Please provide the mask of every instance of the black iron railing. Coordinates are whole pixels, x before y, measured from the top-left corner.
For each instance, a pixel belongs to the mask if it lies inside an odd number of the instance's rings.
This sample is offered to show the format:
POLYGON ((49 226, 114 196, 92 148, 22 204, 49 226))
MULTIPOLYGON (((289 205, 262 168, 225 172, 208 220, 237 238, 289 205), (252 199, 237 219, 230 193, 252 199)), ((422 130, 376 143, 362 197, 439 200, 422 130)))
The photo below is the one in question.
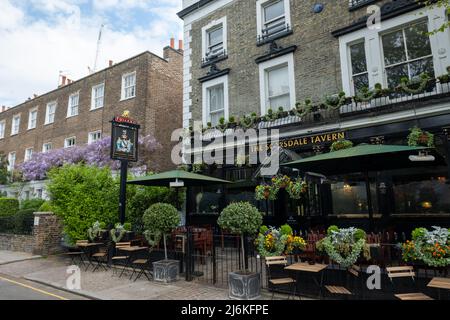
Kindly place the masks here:
POLYGON ((31 235, 33 230, 34 216, 24 216, 20 214, 10 216, 0 216, 0 233, 12 234, 25 235, 31 235))

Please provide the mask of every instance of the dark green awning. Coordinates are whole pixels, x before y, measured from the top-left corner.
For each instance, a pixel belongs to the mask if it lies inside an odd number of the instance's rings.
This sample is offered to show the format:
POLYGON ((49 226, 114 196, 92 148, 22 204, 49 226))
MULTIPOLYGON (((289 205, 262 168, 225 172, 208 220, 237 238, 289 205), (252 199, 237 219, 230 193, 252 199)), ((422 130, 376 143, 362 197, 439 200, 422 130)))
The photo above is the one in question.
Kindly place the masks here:
POLYGON ((301 172, 306 172, 310 171, 325 174, 336 174, 354 172, 360 172, 390 170, 404 168, 417 167, 421 167, 429 165, 446 165, 444 160, 433 148, 419 147, 414 147, 398 145, 376 145, 362 144, 354 147, 333 152, 326 153, 283 164, 283 166, 298 168, 301 172), (427 151, 435 157, 435 161, 425 162, 414 162, 409 159, 409 155, 416 155, 421 151, 427 151))
POLYGON ((171 182, 179 181, 183 181, 185 186, 218 185, 232 183, 229 181, 220 179, 204 175, 189 172, 182 170, 173 170, 143 177, 140 177, 127 182, 129 184, 141 185, 148 186, 164 186, 169 187, 171 182))

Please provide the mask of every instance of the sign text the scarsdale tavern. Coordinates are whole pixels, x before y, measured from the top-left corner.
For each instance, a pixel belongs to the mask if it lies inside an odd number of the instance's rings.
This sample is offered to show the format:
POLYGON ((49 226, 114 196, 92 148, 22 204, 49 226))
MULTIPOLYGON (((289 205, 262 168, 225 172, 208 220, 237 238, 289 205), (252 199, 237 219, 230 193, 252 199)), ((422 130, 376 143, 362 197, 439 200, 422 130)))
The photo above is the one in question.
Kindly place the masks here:
MULTIPOLYGON (((316 145, 327 143, 331 143, 340 140, 345 139, 345 132, 334 132, 332 133, 326 133, 317 135, 293 138, 282 140, 278 143, 280 147, 286 149, 294 149, 296 148, 316 145)), ((252 147, 258 151, 257 145, 252 147)), ((269 149, 273 146, 269 143, 268 147, 269 149)))

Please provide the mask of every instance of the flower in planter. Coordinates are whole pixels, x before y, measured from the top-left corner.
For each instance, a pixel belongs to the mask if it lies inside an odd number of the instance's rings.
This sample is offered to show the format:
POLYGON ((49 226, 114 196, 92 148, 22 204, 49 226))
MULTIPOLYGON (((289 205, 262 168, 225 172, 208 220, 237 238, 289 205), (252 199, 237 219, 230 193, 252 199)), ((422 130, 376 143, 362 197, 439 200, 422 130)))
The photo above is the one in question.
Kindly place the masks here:
POLYGON ((346 92, 340 92, 340 93, 329 96, 325 96, 324 103, 324 105, 328 108, 335 110, 340 108, 340 107, 344 105, 347 100, 345 93, 346 92))
POLYGON ((306 242, 302 237, 298 236, 289 235, 287 239, 286 245, 285 254, 291 254, 305 249, 306 247, 306 242))
POLYGON ((107 230, 105 230, 106 226, 106 223, 97 221, 93 224, 94 225, 87 230, 88 238, 92 241, 96 241, 94 240, 102 236, 102 233, 107 230))
POLYGON ((128 224, 126 223, 123 225, 119 223, 117 223, 114 228, 110 230, 110 232, 111 240, 115 243, 116 243, 120 242, 126 233, 131 230, 131 224, 128 223, 128 224), (129 230, 126 229, 125 226, 127 224, 127 228, 129 228, 129 230))
POLYGON ((415 128, 410 129, 410 133, 407 138, 408 142, 408 145, 414 147, 419 146, 434 147, 434 135, 429 132, 425 131, 423 131, 419 128, 417 127, 413 127, 415 128))
POLYGON ((312 111, 313 107, 312 102, 310 99, 306 99, 303 103, 298 102, 293 110, 295 116, 302 117, 306 116, 308 114, 312 111))
POLYGON ((400 83, 399 88, 404 92, 410 94, 418 94, 423 92, 426 88, 431 79, 429 75, 426 73, 422 73, 418 78, 410 79, 406 77, 403 77, 400 81, 400 83))
POLYGON ((255 241, 255 244, 257 248, 258 253, 263 257, 279 256, 286 250, 286 246, 288 235, 282 233, 280 229, 277 229, 273 227, 269 227, 264 233, 259 233, 255 241))
POLYGON ((353 142, 348 140, 343 139, 341 140, 336 141, 331 145, 330 150, 330 152, 346 149, 353 147, 353 142))
POLYGON ((366 239, 365 241, 366 234, 363 230, 351 227, 352 228, 343 228, 341 229, 335 226, 328 228, 327 236, 315 244, 318 251, 324 252, 328 255, 330 259, 334 261, 344 268, 348 268, 354 264, 362 254, 366 259, 370 259, 370 251, 366 244, 366 239))

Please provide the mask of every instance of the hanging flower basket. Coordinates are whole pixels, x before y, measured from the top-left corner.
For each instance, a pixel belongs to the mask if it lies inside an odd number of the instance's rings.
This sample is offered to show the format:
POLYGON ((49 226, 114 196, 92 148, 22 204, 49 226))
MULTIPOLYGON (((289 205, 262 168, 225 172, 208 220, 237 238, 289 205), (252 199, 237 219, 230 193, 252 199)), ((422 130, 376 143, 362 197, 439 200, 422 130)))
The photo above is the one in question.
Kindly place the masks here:
POLYGON ((348 140, 343 139, 341 140, 336 141, 331 145, 330 150, 330 152, 346 149, 353 147, 353 142, 348 140))
POLYGON ((421 146, 430 147, 434 147, 434 135, 429 132, 421 130, 421 129, 417 127, 413 127, 415 128, 410 129, 410 134, 409 134, 407 139, 408 141, 408 145, 414 147, 421 146))
POLYGON ((258 200, 276 200, 279 189, 272 185, 258 185, 255 190, 255 199, 258 200))
POLYGON ((295 181, 290 181, 286 189, 291 199, 293 199, 298 200, 302 198, 305 193, 306 195, 308 184, 307 186, 307 182, 300 178, 299 178, 295 181))
POLYGON ((284 175, 278 175, 271 178, 273 179, 271 179, 273 186, 274 186, 279 189, 283 189, 287 187, 291 181, 291 180, 288 176, 284 175))

